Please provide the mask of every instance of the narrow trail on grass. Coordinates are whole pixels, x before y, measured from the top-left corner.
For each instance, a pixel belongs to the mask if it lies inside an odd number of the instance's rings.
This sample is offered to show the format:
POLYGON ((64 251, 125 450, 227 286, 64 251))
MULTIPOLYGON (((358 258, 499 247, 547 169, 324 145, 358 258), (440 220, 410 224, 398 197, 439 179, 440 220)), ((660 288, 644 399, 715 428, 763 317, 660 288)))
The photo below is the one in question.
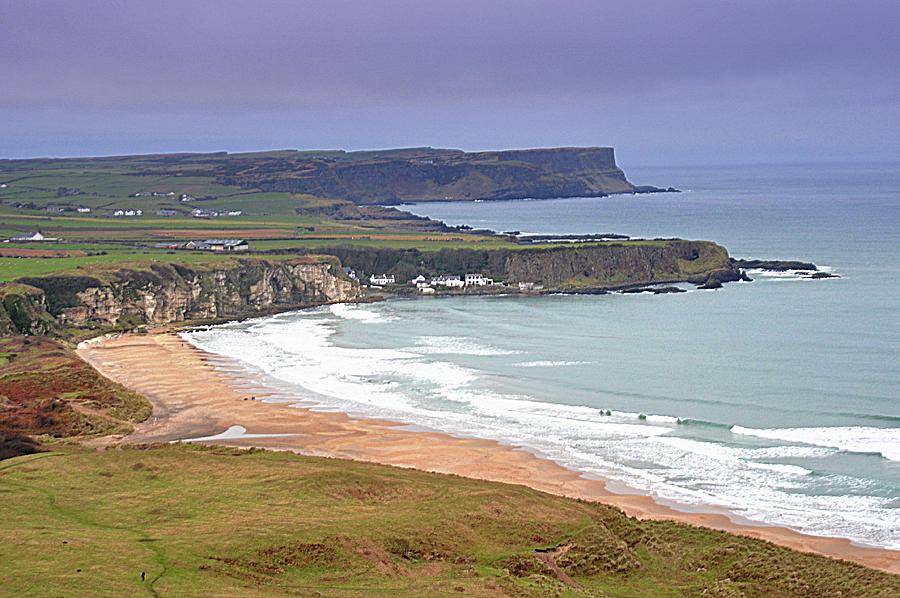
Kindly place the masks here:
POLYGON ((57 456, 63 456, 63 453, 58 453, 51 452, 47 453, 40 453, 32 455, 27 459, 23 459, 19 461, 12 463, 8 463, 0 467, 0 471, 11 469, 25 464, 30 463, 39 459, 57 456))
POLYGON ((552 551, 536 551, 537 558, 546 564, 554 574, 558 580, 567 585, 574 588, 580 588, 579 584, 563 569, 556 563, 556 557, 563 555, 571 548, 571 544, 565 544, 552 551))
MULTIPOLYGON (((73 510, 60 506, 57 501, 57 495, 51 491, 34 485, 8 479, 8 476, 0 475, 0 484, 5 484, 29 492, 37 493, 43 495, 47 500, 48 507, 52 512, 81 526, 99 529, 114 532, 126 532, 138 537, 134 540, 143 549, 149 550, 153 555, 153 561, 159 565, 160 569, 159 573, 145 584, 151 595, 158 598, 159 594, 153 586, 160 579, 168 572, 168 565, 162 550, 152 543, 156 541, 142 530, 129 527, 103 524, 88 518, 73 510)), ((56 457, 65 457, 64 453, 43 453, 0 467, 0 472, 33 462, 41 458, 56 457)))

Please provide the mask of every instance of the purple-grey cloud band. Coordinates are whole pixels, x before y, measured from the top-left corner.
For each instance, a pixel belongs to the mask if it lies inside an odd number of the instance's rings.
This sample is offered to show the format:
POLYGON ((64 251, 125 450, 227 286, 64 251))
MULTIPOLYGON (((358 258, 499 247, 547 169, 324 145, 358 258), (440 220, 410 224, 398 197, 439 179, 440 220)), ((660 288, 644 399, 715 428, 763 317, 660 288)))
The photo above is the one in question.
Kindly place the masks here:
MULTIPOLYGON (((743 106, 749 115, 772 110, 822 111, 823 119, 858 118, 861 110, 886 118, 896 116, 900 92, 900 38, 894 29, 900 20, 900 3, 885 1, 756 0, 752 1, 465 1, 212 1, 77 1, 1 0, 0 5, 0 115, 37 119, 37 114, 73 114, 77 119, 105 112, 129 115, 175 112, 243 119, 287 112, 357 115, 380 113, 388 120, 400 120, 392 111, 452 113, 462 104, 472 109, 544 118, 564 105, 587 119, 601 106, 631 120, 671 114, 678 105, 690 113, 701 103, 714 123, 743 106)), ((875 133, 874 121, 856 129, 864 136, 875 133)), ((885 139, 860 139, 882 148, 885 139)), ((377 140, 359 139, 357 144, 378 146, 377 140)))

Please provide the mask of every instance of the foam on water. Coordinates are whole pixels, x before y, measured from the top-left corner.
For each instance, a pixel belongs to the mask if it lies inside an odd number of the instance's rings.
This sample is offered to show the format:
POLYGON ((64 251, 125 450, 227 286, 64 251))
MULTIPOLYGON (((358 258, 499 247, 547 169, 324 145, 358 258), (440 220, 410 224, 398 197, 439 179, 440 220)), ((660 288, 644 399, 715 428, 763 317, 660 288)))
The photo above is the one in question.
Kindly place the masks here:
POLYGON ((588 365, 592 362, 586 361, 563 361, 541 360, 537 360, 535 361, 529 361, 512 364, 515 367, 529 368, 540 367, 561 367, 583 365, 588 365))
MULTIPOLYGON (((846 537, 873 544, 900 548, 900 510, 885 507, 892 497, 869 495, 861 481, 837 474, 814 475, 816 461, 850 449, 896 456, 900 431, 871 428, 750 429, 734 426, 733 444, 684 435, 696 431, 729 436, 727 425, 686 426, 683 419, 669 414, 647 414, 541 400, 529 392, 507 392, 485 371, 451 362, 455 356, 506 356, 518 353, 469 337, 418 335, 407 348, 343 347, 338 333, 347 327, 387 321, 391 307, 383 304, 356 308, 329 307, 214 327, 182 334, 186 339, 205 350, 243 361, 292 387, 304 406, 395 420, 463 436, 484 437, 526 447, 565 466, 618 481, 661 498, 685 504, 722 506, 753 520, 793 527, 805 532, 846 537), (827 483, 836 493, 816 493, 810 483, 827 483)), ((538 368, 587 363, 537 359, 519 362, 512 356, 509 366, 538 368)))
POLYGON ((830 447, 850 452, 879 454, 892 461, 900 461, 900 428, 883 428, 856 426, 844 427, 775 428, 771 429, 753 429, 735 425, 730 430, 736 434, 824 447, 830 447))
POLYGON ((454 336, 422 336, 416 339, 416 345, 412 350, 420 354, 451 354, 481 356, 510 355, 522 353, 518 351, 500 349, 474 339, 454 336))
POLYGON ((332 304, 329 309, 333 315, 344 319, 355 320, 368 323, 383 323, 396 319, 383 314, 356 304, 332 304))

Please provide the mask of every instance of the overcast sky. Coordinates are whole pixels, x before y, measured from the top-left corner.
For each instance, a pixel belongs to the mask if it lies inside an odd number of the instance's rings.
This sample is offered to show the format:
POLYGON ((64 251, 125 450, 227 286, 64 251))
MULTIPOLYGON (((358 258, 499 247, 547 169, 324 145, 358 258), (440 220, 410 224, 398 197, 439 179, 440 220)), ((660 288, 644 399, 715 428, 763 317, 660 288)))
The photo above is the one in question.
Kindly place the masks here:
POLYGON ((0 156, 12 157, 289 148, 367 148, 426 145, 478 149, 567 145, 613 145, 622 163, 655 164, 900 159, 900 3, 895 0, 713 0, 707 1, 645 0, 517 1, 258 0, 98 1, 0 0, 0 156))

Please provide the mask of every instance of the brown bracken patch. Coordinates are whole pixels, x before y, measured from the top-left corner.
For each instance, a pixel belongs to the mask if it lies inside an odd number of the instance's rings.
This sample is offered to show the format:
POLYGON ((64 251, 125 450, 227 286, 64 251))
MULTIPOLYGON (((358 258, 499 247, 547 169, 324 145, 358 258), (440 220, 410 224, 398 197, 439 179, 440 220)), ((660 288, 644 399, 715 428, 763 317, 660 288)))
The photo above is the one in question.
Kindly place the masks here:
POLYGON ((128 432, 131 423, 141 421, 150 415, 151 407, 144 398, 109 381, 59 343, 44 337, 1 337, 0 342, 0 353, 4 354, 8 362, 0 372, 0 446, 23 447, 21 437, 45 435, 56 438, 63 438, 128 432))

